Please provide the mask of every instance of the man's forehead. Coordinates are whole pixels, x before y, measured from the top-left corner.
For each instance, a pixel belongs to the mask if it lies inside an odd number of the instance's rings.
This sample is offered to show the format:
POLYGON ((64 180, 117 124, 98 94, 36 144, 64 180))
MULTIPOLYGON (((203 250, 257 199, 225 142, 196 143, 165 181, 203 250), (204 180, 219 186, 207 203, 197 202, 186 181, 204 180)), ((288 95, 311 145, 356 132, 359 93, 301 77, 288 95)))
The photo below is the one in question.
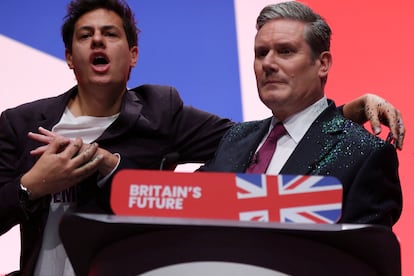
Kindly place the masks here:
POLYGON ((80 27, 86 25, 90 25, 91 23, 96 24, 105 25, 122 26, 122 20, 116 12, 109 10, 101 8, 87 12, 80 17, 79 18, 75 24, 76 27, 80 27))
POLYGON ((287 19, 276 19, 270 21, 263 25, 256 35, 255 39, 255 43, 260 43, 273 42, 277 41, 279 43, 286 43, 296 41, 303 41, 304 35, 305 23, 300 21, 287 19))
POLYGON ((299 33, 303 33, 306 24, 304 22, 296 20, 288 19, 275 19, 267 22, 258 30, 257 35, 264 34, 272 33, 276 34, 277 33, 289 35, 295 35, 299 33))

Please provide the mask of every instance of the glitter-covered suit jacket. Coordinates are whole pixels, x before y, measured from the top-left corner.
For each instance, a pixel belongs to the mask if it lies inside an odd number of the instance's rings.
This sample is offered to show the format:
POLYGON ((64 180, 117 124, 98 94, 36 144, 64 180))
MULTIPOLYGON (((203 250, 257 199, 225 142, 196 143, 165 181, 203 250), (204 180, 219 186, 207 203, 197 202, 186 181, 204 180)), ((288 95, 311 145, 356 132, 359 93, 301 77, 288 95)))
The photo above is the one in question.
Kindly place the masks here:
MULTIPOLYGON (((281 170, 280 174, 317 175, 326 175, 333 176, 339 179, 343 185, 343 205, 342 216, 339 222, 344 223, 368 223, 392 226, 399 218, 402 208, 402 197, 398 171, 398 161, 396 151, 393 146, 372 135, 362 127, 343 117, 336 108, 334 102, 329 101, 329 106, 313 123, 281 170)), ((244 172, 251 160, 257 147, 268 130, 271 118, 264 120, 240 123, 234 126, 225 134, 213 159, 206 163, 199 171, 240 172, 244 172)))

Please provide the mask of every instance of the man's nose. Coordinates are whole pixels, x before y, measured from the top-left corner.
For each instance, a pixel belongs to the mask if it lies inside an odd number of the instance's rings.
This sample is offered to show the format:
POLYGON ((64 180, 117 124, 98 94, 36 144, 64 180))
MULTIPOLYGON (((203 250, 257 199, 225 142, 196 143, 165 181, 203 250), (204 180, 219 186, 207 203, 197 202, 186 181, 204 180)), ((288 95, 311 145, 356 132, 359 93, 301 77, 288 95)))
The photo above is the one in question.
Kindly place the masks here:
POLYGON ((92 48, 97 48, 104 47, 104 42, 102 34, 98 33, 95 33, 92 38, 92 48))
POLYGON ((274 72, 278 70, 278 65, 276 61, 276 58, 273 52, 271 50, 263 59, 262 63, 263 69, 266 72, 274 72))

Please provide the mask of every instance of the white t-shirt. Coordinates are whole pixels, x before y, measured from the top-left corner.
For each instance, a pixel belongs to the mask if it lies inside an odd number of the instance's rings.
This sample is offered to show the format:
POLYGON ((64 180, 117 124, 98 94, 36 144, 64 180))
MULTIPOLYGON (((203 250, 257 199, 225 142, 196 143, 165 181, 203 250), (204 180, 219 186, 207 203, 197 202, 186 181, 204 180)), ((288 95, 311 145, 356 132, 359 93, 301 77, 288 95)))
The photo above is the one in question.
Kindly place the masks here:
MULTIPOLYGON (((76 202, 76 187, 72 187, 61 192, 52 195, 49 213, 43 236, 42 244, 34 275, 39 276, 66 276, 75 275, 73 268, 69 260, 59 236, 58 229, 61 218, 66 211, 75 206, 76 202)), ((53 132, 70 139, 81 137, 84 143, 90 143, 97 139, 117 118, 119 114, 107 117, 99 117, 83 116, 75 117, 67 107, 61 119, 52 129, 53 132)))

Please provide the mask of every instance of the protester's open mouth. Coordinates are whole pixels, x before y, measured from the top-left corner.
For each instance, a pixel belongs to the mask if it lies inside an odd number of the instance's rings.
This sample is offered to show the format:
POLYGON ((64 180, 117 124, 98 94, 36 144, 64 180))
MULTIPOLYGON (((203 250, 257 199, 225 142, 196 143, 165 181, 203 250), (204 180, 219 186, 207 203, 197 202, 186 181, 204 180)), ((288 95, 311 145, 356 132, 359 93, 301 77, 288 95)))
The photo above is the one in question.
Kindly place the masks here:
POLYGON ((105 58, 107 57, 101 56, 96 56, 95 58, 94 56, 93 62, 92 60, 93 65, 105 65, 109 63, 107 59, 105 58))

